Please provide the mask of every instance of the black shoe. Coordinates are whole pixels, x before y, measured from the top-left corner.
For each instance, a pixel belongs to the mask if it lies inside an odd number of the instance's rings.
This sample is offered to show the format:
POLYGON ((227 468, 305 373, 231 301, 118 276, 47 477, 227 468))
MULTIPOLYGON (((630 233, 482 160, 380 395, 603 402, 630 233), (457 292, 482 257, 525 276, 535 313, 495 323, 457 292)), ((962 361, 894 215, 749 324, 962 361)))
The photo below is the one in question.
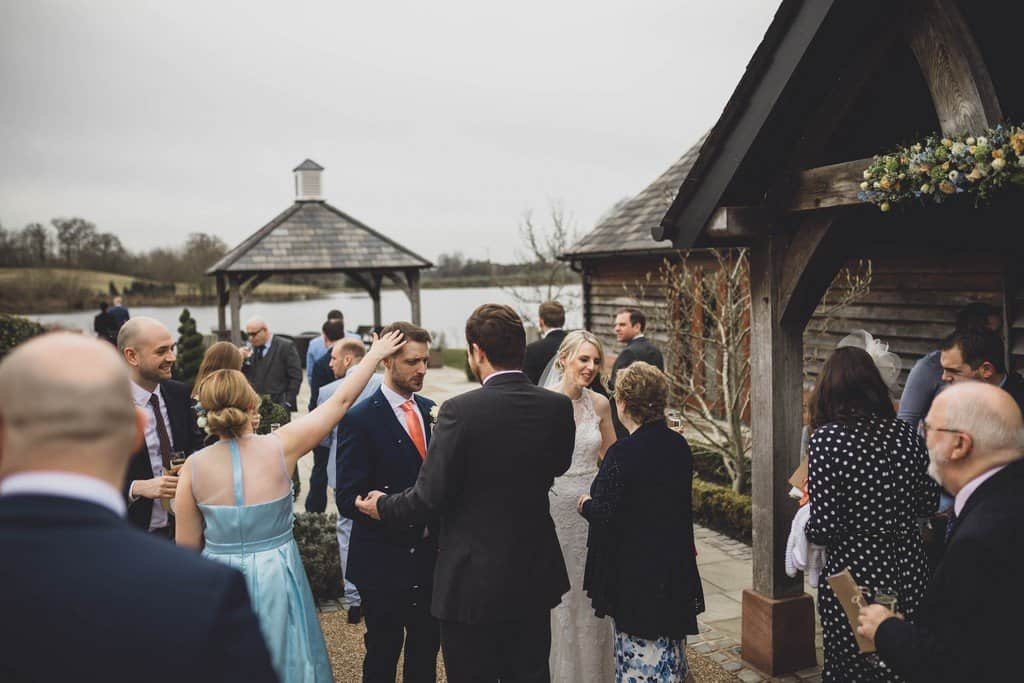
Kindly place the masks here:
POLYGON ((348 609, 347 623, 351 624, 359 624, 362 618, 360 606, 355 606, 348 609))

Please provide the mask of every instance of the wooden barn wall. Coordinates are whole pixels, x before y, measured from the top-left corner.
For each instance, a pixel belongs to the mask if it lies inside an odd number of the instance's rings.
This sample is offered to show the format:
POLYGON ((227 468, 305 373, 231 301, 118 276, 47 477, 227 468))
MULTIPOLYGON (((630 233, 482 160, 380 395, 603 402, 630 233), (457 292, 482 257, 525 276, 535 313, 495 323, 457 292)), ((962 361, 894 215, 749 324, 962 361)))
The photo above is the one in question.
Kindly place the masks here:
MULTIPOLYGON (((828 355, 843 336, 856 329, 864 329, 888 344, 890 350, 900 356, 902 363, 900 387, 915 360, 937 347, 938 341, 953 331, 956 312, 967 303, 981 301, 1003 308, 1010 326, 1009 344, 1017 368, 1024 367, 1024 280, 1016 284, 1010 281, 999 254, 944 257, 940 255, 904 255, 880 256, 872 259, 873 273, 869 292, 826 319, 820 306, 810 322, 804 337, 805 353, 805 378, 811 383, 828 355)), ((638 287, 649 271, 655 277, 663 258, 654 256, 623 256, 584 263, 587 288, 584 304, 589 329, 602 339, 612 355, 620 351, 612 330, 614 312, 624 305, 639 304, 646 309, 650 321, 648 334, 656 343, 665 344, 665 334, 658 324, 657 302, 664 298, 657 284, 638 287)), ((840 293, 838 282, 834 294, 840 293)))

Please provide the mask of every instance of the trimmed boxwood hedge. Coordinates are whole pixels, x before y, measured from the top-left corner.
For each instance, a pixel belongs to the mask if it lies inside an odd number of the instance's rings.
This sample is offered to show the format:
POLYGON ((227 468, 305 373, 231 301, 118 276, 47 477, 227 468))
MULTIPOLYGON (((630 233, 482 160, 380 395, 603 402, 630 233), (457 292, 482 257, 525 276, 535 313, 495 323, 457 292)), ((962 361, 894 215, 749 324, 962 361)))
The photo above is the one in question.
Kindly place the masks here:
POLYGON ((752 505, 750 496, 735 493, 729 488, 705 482, 694 477, 692 487, 692 497, 693 517, 695 522, 749 545, 752 541, 752 505))
POLYGON ((343 592, 343 578, 341 569, 336 527, 337 515, 324 513, 297 513, 295 517, 293 532, 314 598, 319 602, 340 597, 343 592))
POLYGON ((12 315, 0 314, 0 360, 16 346, 33 337, 44 333, 46 330, 42 325, 23 317, 12 315))

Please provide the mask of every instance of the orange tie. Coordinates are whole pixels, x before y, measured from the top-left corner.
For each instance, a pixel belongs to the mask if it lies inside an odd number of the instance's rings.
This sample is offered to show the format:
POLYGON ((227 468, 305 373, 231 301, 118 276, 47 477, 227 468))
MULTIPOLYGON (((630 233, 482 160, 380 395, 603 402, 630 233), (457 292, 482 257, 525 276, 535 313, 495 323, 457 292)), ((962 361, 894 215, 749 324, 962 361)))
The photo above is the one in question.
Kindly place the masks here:
POLYGON ((419 420, 415 414, 416 408, 413 401, 409 400, 404 403, 400 406, 405 413, 407 430, 412 440, 422 459, 425 459, 426 453, 425 437, 419 420))

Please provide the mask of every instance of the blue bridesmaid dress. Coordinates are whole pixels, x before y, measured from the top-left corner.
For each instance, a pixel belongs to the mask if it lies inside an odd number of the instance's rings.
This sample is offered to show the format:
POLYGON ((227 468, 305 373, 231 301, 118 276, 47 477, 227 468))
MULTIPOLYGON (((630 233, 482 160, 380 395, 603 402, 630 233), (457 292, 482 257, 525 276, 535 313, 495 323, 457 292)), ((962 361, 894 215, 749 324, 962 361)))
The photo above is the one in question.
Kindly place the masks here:
POLYGON ((252 604, 272 658, 273 665, 282 683, 317 683, 334 681, 314 600, 292 532, 294 518, 291 493, 273 501, 249 505, 244 505, 241 456, 237 441, 231 439, 232 481, 236 506, 198 504, 205 522, 203 555, 233 567, 244 574, 252 604))

